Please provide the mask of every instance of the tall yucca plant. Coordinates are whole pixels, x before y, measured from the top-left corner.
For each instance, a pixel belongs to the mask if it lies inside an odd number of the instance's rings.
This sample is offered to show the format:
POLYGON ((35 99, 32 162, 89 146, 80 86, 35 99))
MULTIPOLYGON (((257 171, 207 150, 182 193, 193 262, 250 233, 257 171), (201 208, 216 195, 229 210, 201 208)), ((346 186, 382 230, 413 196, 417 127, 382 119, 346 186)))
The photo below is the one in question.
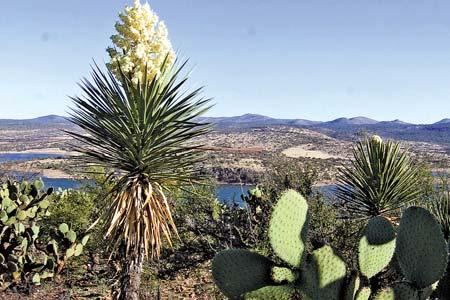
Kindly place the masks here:
POLYGON ((399 143, 395 143, 391 141, 383 142, 380 137, 374 136, 358 142, 353 149, 353 159, 350 166, 341 168, 338 177, 339 184, 337 190, 337 197, 344 203, 345 207, 353 217, 368 217, 380 215, 384 215, 388 217, 395 211, 401 208, 406 204, 416 200, 420 194, 420 189, 417 188, 418 179, 417 174, 417 169, 412 163, 407 153, 401 150, 399 143))
POLYGON ((130 76, 121 72, 121 78, 116 78, 110 71, 104 72, 97 65, 93 68, 92 81, 84 79, 80 85, 85 95, 72 98, 75 106, 72 110, 71 121, 85 130, 85 134, 69 133, 82 144, 76 148, 82 154, 81 159, 90 164, 102 166, 111 171, 115 179, 110 195, 110 203, 104 216, 106 237, 111 239, 113 246, 122 246, 125 256, 119 299, 138 299, 138 291, 144 258, 158 258, 164 241, 171 245, 173 237, 177 235, 176 227, 173 221, 166 193, 171 185, 186 185, 196 178, 194 165, 202 159, 200 148, 192 139, 206 133, 210 128, 208 124, 200 123, 195 119, 207 110, 209 99, 199 98, 200 88, 188 93, 184 89, 187 77, 179 78, 185 63, 180 67, 169 67, 162 70, 162 75, 133 84, 130 76))

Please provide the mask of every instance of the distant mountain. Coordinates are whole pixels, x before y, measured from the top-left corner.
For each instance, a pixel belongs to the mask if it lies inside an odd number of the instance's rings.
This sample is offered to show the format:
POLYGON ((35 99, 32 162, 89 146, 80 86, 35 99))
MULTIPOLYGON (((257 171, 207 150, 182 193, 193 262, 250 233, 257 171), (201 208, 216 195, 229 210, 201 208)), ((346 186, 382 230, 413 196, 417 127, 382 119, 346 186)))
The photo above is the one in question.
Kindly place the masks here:
POLYGON ((313 121, 301 119, 277 119, 261 115, 249 114, 240 116, 213 118, 202 118, 201 120, 215 124, 216 130, 235 130, 239 129, 244 130, 250 128, 270 126, 286 126, 305 127, 325 134, 338 139, 353 140, 361 132, 375 133, 380 135, 385 138, 391 138, 405 140, 450 144, 450 119, 445 119, 433 124, 418 125, 405 122, 398 119, 390 121, 379 121, 360 116, 351 118, 339 118, 331 121, 323 122, 313 121))
POLYGON ((434 125, 446 124, 450 124, 450 118, 445 118, 441 120, 433 124, 436 124, 434 125))
POLYGON ((240 116, 226 117, 202 117, 198 119, 199 121, 211 123, 215 124, 216 129, 242 129, 254 127, 271 126, 279 125, 280 126, 309 126, 319 124, 322 122, 313 121, 302 119, 278 119, 266 116, 255 114, 245 114, 240 116))
POLYGON ((0 126, 5 127, 12 127, 16 126, 29 127, 41 127, 45 126, 56 127, 61 127, 74 126, 67 119, 61 116, 55 115, 49 115, 47 116, 39 117, 31 119, 0 119, 0 126))
MULTIPOLYGON (((331 121, 323 122, 300 119, 279 119, 257 114, 246 114, 241 116, 227 117, 203 117, 198 119, 199 121, 213 123, 216 130, 224 131, 233 130, 246 130, 253 128, 271 126, 283 126, 304 127, 327 135, 339 139, 350 140, 354 140, 358 133, 363 132, 374 133, 378 134, 384 138, 391 138, 405 140, 428 142, 450 144, 450 118, 447 118, 433 124, 424 124, 420 125, 407 123, 400 120, 386 121, 379 121, 360 116, 351 118, 339 118, 331 121)), ((41 117, 32 119, 20 120, 0 119, 0 127, 14 128, 18 126, 42 128, 48 126, 56 128, 62 128, 68 126, 73 126, 68 120, 63 117, 55 115, 41 117)))
POLYGON ((377 121, 369 118, 363 117, 359 116, 361 117, 345 118, 340 118, 330 121, 321 123, 324 125, 360 125, 375 124, 379 122, 377 121))

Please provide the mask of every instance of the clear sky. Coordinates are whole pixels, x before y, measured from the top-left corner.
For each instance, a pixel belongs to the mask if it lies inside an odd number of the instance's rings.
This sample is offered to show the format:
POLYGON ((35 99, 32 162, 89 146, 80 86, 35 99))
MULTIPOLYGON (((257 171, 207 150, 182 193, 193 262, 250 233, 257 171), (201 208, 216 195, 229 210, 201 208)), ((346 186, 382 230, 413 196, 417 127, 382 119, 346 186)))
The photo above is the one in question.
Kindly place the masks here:
MULTIPOLYGON (((150 5, 167 24, 174 48, 190 59, 194 69, 192 86, 204 85, 206 95, 213 97, 216 104, 209 116, 231 116, 252 112, 276 117, 321 120, 362 115, 381 120, 401 119, 408 122, 429 123, 450 116, 450 0, 289 0, 151 0, 150 5)), ((133 0, 24 0, 20 1, 4 0, 0 12, 0 118, 25 118, 51 114, 65 114, 70 101, 67 96, 77 94, 79 90, 76 84, 81 77, 88 76, 92 59, 101 63, 107 60, 105 49, 110 43, 118 13, 126 4, 131 5, 133 0)))

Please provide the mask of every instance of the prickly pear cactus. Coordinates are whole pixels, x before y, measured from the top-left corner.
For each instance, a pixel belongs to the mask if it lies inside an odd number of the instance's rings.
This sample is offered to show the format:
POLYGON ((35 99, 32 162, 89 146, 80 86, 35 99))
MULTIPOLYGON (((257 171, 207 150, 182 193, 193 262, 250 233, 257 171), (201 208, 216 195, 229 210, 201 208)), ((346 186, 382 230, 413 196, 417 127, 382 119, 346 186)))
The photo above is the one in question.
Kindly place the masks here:
POLYGON ((294 282, 298 277, 298 273, 288 268, 274 266, 272 269, 271 275, 273 280, 277 283, 290 282, 294 282))
POLYGON ((326 245, 312 252, 311 256, 307 260, 305 268, 302 273, 303 276, 302 281, 302 291, 309 299, 323 299, 336 300, 340 299, 340 294, 346 275, 346 266, 344 262, 334 251, 331 247, 326 245))
POLYGON ((371 289, 368 287, 363 287, 357 292, 354 298, 354 300, 368 300, 371 294, 371 289))
POLYGON ((73 255, 80 255, 83 249, 83 245, 87 242, 88 237, 84 237, 84 244, 77 241, 76 233, 70 230, 69 226, 65 224, 60 225, 58 229, 52 230, 52 240, 44 240, 40 235, 43 226, 40 222, 42 217, 50 215, 48 209, 51 203, 48 197, 54 190, 43 191, 44 185, 41 180, 36 180, 31 184, 25 181, 20 183, 8 181, 0 186, 0 285, 30 284, 39 285, 42 280, 51 278, 63 268, 69 256, 68 249, 73 249, 73 255))
POLYGON ((231 249, 220 252, 214 259, 212 266, 212 273, 217 285, 226 296, 233 299, 238 298, 242 295, 269 285, 272 283, 271 274, 272 262, 264 256, 246 250, 238 249, 231 249))
POLYGON ((279 257, 294 267, 299 267, 302 259, 305 247, 306 236, 308 228, 308 206, 306 200, 300 194, 293 190, 287 190, 281 197, 276 204, 271 217, 269 227, 269 237, 272 248, 277 255, 279 257))
POLYGON ((419 296, 418 291, 408 284, 406 283, 397 283, 390 287, 386 288, 382 290, 375 295, 374 300, 419 300, 419 296))
POLYGON ((404 276, 407 280, 411 282, 419 289, 425 288, 437 282, 444 274, 447 264, 447 259, 448 255, 446 242, 439 225, 431 213, 425 209, 420 207, 409 207, 403 214, 398 231, 395 254, 404 276))
POLYGON ((370 278, 374 276, 384 269, 389 263, 394 255, 395 247, 395 234, 394 229, 390 222, 383 217, 379 216, 370 219, 364 230, 364 233, 359 242, 358 251, 358 256, 359 268, 362 274, 367 277, 370 278))
MULTIPOLYGON (((355 270, 347 275, 346 265, 331 247, 326 245, 309 254, 305 253, 305 244, 308 225, 308 207, 304 198, 294 191, 288 190, 281 197, 275 207, 270 221, 269 238, 274 251, 286 264, 279 266, 265 257, 246 250, 226 250, 219 253, 213 260, 213 276, 217 284, 224 294, 231 298, 288 300, 292 299, 315 300, 341 300, 418 300, 437 299, 433 296, 443 288, 436 288, 437 282, 443 275, 447 264, 447 246, 439 226, 433 216, 426 209, 415 207, 408 208, 403 215, 397 236, 390 222, 382 217, 371 218, 365 228, 363 235, 358 245, 358 259, 360 271, 355 270), (374 292, 368 287, 371 278, 388 266, 394 254, 406 280, 397 282, 391 286, 374 292)), ((446 283, 438 283, 444 288, 446 283)), ((449 299, 441 297, 441 291, 438 299, 449 299)))
POLYGON ((277 286, 267 286, 251 292, 245 294, 244 298, 247 300, 259 300, 263 299, 270 300, 282 300, 293 299, 296 292, 295 288, 291 285, 281 285, 277 286))

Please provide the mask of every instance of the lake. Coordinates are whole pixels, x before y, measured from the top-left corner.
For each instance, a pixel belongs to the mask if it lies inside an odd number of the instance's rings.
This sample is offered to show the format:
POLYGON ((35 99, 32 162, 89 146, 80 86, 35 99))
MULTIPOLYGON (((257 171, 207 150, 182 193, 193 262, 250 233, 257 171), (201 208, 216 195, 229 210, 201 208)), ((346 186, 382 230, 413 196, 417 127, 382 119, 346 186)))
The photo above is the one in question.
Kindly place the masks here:
MULTIPOLYGON (((229 184, 218 185, 216 191, 217 198, 224 203, 231 203, 235 202, 239 204, 242 204, 241 194, 247 194, 247 192, 252 186, 229 184)), ((76 189, 88 184, 92 184, 92 182, 88 180, 80 180, 61 178, 52 178, 42 177, 46 187, 52 187, 56 189, 60 188, 63 189, 76 189)), ((62 155, 41 153, 0 153, 0 163, 10 161, 24 161, 36 159, 55 158, 62 157, 62 155)), ((330 196, 335 188, 335 185, 327 185, 323 186, 317 187, 315 189, 323 193, 327 196, 330 196)))
MULTIPOLYGON (((235 201, 237 203, 241 203, 242 201, 240 196, 242 193, 247 194, 247 192, 252 186, 228 185, 218 185, 216 192, 217 197, 221 202, 226 203, 231 203, 235 201)), ((81 187, 87 184, 93 184, 88 180, 81 180, 58 178, 49 178, 43 177, 42 179, 46 187, 52 187, 56 189, 60 188, 63 189, 76 189, 81 187)))
POLYGON ((55 158, 62 157, 62 155, 55 154, 39 153, 0 153, 0 163, 4 162, 19 161, 25 161, 37 159, 55 158))

